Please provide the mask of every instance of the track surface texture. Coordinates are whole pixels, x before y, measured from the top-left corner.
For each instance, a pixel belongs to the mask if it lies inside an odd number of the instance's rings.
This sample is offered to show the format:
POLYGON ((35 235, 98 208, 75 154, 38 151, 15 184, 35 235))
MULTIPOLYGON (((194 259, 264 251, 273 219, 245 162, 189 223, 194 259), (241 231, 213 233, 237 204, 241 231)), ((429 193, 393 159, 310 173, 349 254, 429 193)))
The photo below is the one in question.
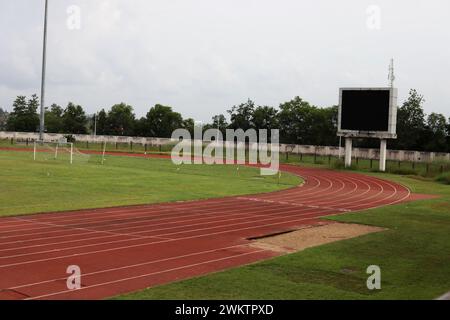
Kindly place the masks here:
POLYGON ((217 199, 76 211, 4 218, 0 219, 0 299, 99 299, 258 261, 279 255, 278 253, 249 246, 250 238, 329 223, 319 219, 323 216, 395 204, 420 198, 417 194, 413 197, 407 188, 395 183, 355 173, 282 165, 281 170, 301 176, 306 182, 300 186, 279 192, 247 196, 241 196, 217 199), (81 289, 69 290, 67 286, 67 267, 77 265, 81 270, 81 289))

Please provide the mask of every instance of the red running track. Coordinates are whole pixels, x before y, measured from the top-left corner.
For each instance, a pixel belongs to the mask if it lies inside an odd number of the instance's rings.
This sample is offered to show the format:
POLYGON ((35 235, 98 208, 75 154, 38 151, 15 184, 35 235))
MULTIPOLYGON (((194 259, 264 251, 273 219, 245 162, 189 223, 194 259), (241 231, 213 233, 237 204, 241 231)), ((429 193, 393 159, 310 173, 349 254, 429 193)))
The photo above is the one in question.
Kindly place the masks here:
POLYGON ((44 214, 0 219, 0 299, 99 299, 254 262, 276 256, 280 253, 249 247, 250 238, 327 223, 319 219, 323 216, 395 204, 415 199, 407 188, 395 183, 359 174, 283 165, 281 170, 302 176, 306 181, 303 185, 283 191, 258 195, 194 201, 44 214), (67 268, 71 265, 77 265, 82 269, 81 289, 73 291, 67 289, 67 268))

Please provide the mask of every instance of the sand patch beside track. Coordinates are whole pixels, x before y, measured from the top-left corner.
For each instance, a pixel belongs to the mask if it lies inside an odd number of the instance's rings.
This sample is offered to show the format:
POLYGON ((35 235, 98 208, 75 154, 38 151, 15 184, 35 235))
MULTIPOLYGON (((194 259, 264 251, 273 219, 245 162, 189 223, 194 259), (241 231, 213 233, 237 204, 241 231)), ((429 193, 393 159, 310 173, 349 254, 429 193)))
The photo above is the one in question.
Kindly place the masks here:
POLYGON ((307 227, 299 230, 279 235, 266 237, 254 240, 249 246, 278 252, 290 253, 325 244, 353 238, 372 233, 380 232, 387 230, 383 228, 364 225, 340 223, 331 223, 323 225, 307 227))

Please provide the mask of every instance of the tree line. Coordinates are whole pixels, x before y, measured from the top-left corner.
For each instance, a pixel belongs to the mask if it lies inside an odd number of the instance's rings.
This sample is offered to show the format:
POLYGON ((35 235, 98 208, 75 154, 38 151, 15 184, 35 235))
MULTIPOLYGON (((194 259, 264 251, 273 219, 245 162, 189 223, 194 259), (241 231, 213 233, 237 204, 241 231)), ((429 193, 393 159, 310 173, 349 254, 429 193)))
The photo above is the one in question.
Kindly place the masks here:
MULTIPOLYGON (((228 118, 223 114, 215 115, 209 124, 204 125, 204 129, 215 128, 225 133, 226 129, 280 129, 280 143, 337 146, 340 140, 336 135, 337 128, 338 106, 320 107, 313 105, 298 96, 291 100, 280 104, 278 108, 256 104, 251 100, 231 107, 227 112, 228 118)), ((193 133, 195 122, 190 118, 184 119, 180 113, 174 111, 171 107, 158 104, 150 108, 145 117, 136 117, 133 107, 125 103, 113 105, 109 110, 101 109, 96 115, 87 115, 82 106, 69 102, 65 108, 53 103, 45 112, 46 132, 56 133, 91 134, 95 131, 97 135, 139 136, 169 138, 175 129, 184 128, 193 133)), ((450 152, 450 119, 439 113, 425 114, 423 107, 426 99, 412 88, 407 99, 398 108, 398 140, 389 140, 389 148, 408 150, 450 152)), ((39 120, 38 112, 39 100, 35 94, 28 99, 24 96, 18 96, 12 106, 12 112, 8 113, 0 107, 0 130, 27 132, 38 132, 39 120)), ((377 147, 380 142, 374 139, 358 139, 354 145, 361 147, 377 147)))

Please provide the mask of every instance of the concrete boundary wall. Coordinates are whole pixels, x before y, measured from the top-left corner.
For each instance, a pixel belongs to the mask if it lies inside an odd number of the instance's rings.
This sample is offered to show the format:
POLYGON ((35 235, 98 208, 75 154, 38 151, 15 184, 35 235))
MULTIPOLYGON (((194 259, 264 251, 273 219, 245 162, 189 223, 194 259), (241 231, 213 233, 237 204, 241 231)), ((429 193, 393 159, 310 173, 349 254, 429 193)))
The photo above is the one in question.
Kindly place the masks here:
MULTIPOLYGON (((146 144, 150 146, 155 146, 171 144, 177 141, 167 138, 128 137, 124 136, 79 135, 75 134, 72 136, 79 142, 94 142, 121 143, 146 144)), ((450 153, 423 152, 417 151, 393 150, 387 150, 387 160, 402 161, 429 162, 439 160, 450 161, 450 153)), ((325 146, 291 145, 293 144, 280 144, 280 152, 284 153, 288 152, 294 154, 315 154, 319 156, 335 156, 344 155, 344 147, 340 152, 339 147, 325 146)), ((28 140, 37 140, 39 137, 38 133, 8 132, 0 131, 0 139, 28 140)), ((379 159, 379 149, 353 148, 353 157, 364 159, 379 159)), ((45 141, 57 141, 68 134, 57 134, 45 133, 45 141)))

